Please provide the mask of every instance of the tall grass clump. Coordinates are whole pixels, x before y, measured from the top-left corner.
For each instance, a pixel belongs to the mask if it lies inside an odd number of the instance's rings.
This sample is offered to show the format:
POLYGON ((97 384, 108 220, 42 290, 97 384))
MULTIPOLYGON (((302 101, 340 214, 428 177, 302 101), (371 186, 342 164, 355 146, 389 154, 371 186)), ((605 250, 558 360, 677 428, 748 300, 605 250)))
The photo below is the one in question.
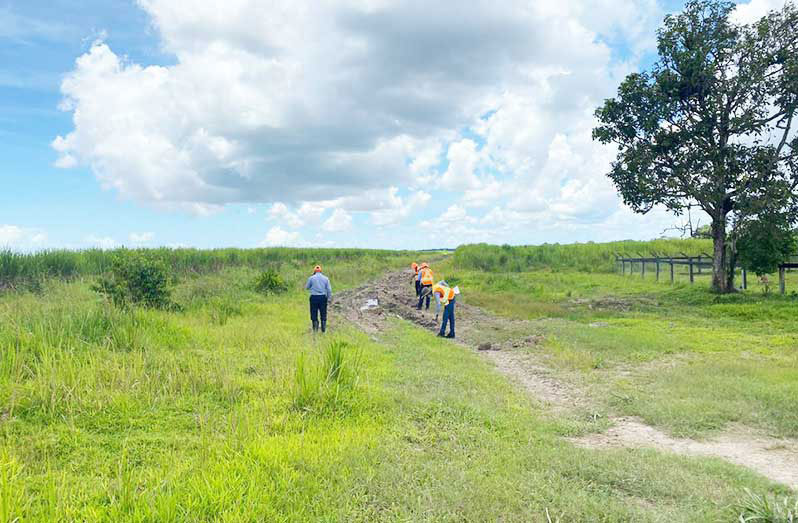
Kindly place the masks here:
POLYGON ((798 522, 798 497, 790 496, 786 496, 779 498, 769 495, 762 495, 754 493, 746 489, 746 495, 744 500, 738 505, 739 523, 794 523, 798 522))
POLYGON ((257 292, 267 295, 284 293, 288 290, 288 286, 284 279, 275 271, 270 269, 259 274, 255 281, 254 287, 257 292))
POLYGON ((297 360, 294 377, 293 407, 301 412, 315 414, 330 414, 350 410, 355 405, 355 391, 359 378, 360 361, 358 350, 346 341, 334 340, 325 346, 320 358, 310 359, 304 354, 300 354, 297 360))
POLYGON ((461 269, 472 269, 493 272, 522 272, 530 270, 547 268, 555 270, 564 269, 593 273, 610 273, 616 270, 615 255, 632 257, 641 256, 678 256, 682 254, 695 255, 711 252, 711 241, 699 239, 659 239, 650 241, 623 241, 603 243, 546 244, 535 246, 519 246, 478 244, 462 246, 455 251, 454 260, 455 266, 461 269))

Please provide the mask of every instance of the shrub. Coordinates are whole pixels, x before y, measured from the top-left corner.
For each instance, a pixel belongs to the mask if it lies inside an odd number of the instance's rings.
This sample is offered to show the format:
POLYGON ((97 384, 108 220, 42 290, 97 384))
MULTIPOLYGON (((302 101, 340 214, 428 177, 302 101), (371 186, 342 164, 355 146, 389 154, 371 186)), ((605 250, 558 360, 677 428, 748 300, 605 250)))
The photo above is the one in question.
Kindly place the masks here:
POLYGON ((261 273, 256 279, 254 287, 256 291, 267 295, 284 293, 288 290, 288 286, 284 279, 275 271, 270 269, 261 273))
POLYGON ((170 297, 171 292, 168 286, 168 273, 165 265, 162 261, 145 258, 141 253, 127 251, 121 251, 114 259, 109 273, 101 277, 92 289, 110 299, 115 305, 124 308, 133 305, 141 305, 146 307, 163 308, 171 305, 170 297))
POLYGON ((788 221, 770 217, 764 218, 749 222, 744 225, 736 243, 739 254, 739 261, 744 268, 760 276, 775 272, 780 264, 787 261, 796 248, 796 239, 788 221))

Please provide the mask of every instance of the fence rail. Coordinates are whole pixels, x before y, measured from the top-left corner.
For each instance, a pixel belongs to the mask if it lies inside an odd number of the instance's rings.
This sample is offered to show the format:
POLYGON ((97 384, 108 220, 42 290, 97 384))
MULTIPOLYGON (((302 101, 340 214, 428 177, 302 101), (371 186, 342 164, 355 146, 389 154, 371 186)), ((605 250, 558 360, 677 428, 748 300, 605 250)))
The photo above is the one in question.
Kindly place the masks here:
MULTIPOLYGON (((681 252, 682 256, 648 256, 630 257, 616 254, 616 267, 619 263, 622 274, 626 275, 626 265, 629 264, 629 275, 634 273, 635 263, 639 266, 641 277, 646 277, 646 266, 653 264, 655 268, 656 280, 660 281, 661 267, 669 268, 669 277, 672 284, 675 280, 675 266, 687 266, 690 284, 694 283, 696 275, 701 275, 707 268, 711 274, 713 263, 713 256, 703 253, 692 257, 681 252)), ((798 268, 798 263, 793 255, 788 262, 779 265, 779 290, 782 295, 786 292, 786 271, 798 268)), ((742 272, 742 289, 748 289, 747 270, 738 265, 735 269, 739 268, 742 272)))

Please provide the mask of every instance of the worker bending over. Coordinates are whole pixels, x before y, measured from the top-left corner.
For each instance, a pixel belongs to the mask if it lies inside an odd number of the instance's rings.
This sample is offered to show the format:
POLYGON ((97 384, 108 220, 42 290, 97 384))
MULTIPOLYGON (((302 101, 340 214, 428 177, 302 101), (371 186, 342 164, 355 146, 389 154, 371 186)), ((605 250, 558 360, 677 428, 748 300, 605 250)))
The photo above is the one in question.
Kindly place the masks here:
POLYGON ((431 292, 434 281, 432 272, 427 263, 422 263, 420 267, 420 271, 419 275, 420 285, 419 299, 417 307, 417 310, 421 310, 423 301, 426 297, 426 310, 429 310, 431 298, 431 292))
POLYGON ((313 274, 307 281, 305 289, 310 291, 310 313, 313 331, 316 332, 319 328, 319 315, 321 320, 320 326, 323 333, 326 332, 327 314, 327 305, 332 296, 331 285, 329 280, 322 272, 321 265, 314 266, 313 274))
POLYGON ((410 265, 414 272, 413 280, 415 288, 416 297, 420 297, 421 288, 419 270, 419 266, 415 261, 410 265))
POLYGON ((444 337, 448 321, 450 324, 450 332, 445 337, 450 338, 455 338, 455 304, 456 298, 454 290, 449 287, 445 281, 441 281, 433 286, 432 293, 435 297, 436 301, 436 319, 443 305, 443 318, 438 336, 444 337))

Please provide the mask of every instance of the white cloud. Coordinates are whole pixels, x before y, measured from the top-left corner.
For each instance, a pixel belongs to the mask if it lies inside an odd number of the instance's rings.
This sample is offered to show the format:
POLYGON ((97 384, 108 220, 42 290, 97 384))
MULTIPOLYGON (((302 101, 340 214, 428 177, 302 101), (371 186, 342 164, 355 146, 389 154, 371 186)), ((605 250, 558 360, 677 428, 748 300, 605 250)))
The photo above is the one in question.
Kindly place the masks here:
POLYGON ((154 238, 154 232, 143 232, 139 233, 133 232, 130 233, 128 238, 131 244, 142 244, 151 242, 154 238))
POLYGON ((351 215, 344 210, 339 208, 334 210, 331 216, 326 220, 322 226, 322 230, 329 232, 344 232, 351 229, 352 221, 351 215))
POLYGON ((270 228, 260 246, 279 246, 283 247, 292 246, 299 246, 300 242, 300 234, 297 232, 292 232, 284 230, 278 226, 270 228))
POLYGON ((91 234, 84 238, 84 243, 88 246, 93 248, 97 248, 105 250, 113 249, 119 246, 115 239, 111 237, 105 236, 103 237, 91 234))
POLYGON ((268 212, 269 219, 274 220, 286 225, 288 227, 293 229, 300 228, 303 224, 302 219, 295 213, 290 211, 290 210, 285 204, 278 202, 272 205, 268 212))
POLYGON ((785 5, 785 0, 751 0, 750 2, 737 5, 732 15, 732 20, 739 24, 749 24, 757 21, 769 13, 770 11, 782 9, 785 5))
POLYGON ((47 242, 47 234, 39 229, 29 228, 8 224, 4 224, 0 226, 0 249, 26 250, 40 248, 47 242))
POLYGON ((472 190, 480 188, 480 182, 477 176, 476 171, 480 159, 476 143, 472 140, 466 139, 450 144, 447 155, 448 167, 446 171, 440 179, 440 186, 446 189, 454 191, 472 190))

